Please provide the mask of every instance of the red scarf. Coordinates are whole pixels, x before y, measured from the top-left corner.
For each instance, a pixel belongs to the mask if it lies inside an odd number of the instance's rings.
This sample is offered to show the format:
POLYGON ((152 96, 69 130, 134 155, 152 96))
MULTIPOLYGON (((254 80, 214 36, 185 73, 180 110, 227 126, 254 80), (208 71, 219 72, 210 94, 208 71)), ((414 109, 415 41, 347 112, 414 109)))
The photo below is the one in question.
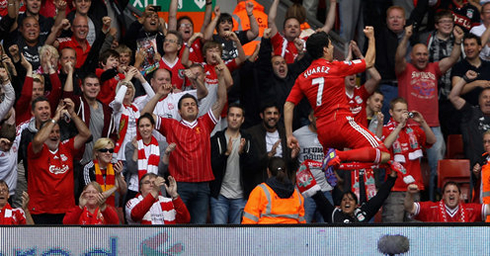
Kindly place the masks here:
POLYGON ((93 214, 88 211, 87 207, 84 207, 83 210, 82 214, 80 216, 79 223, 77 224, 84 225, 102 225, 106 224, 105 220, 100 210, 99 211, 99 207, 96 208, 93 214))
POLYGON ((360 180, 359 182, 360 175, 360 171, 363 170, 364 172, 363 178, 365 189, 366 196, 365 201, 367 201, 376 195, 376 189, 374 176, 373 169, 362 169, 360 170, 352 170, 351 175, 351 191, 355 193, 360 202, 362 201, 360 197, 360 180))
MULTIPOLYGON (((447 217, 447 210, 445 204, 443 200, 442 200, 439 202, 440 218, 443 222, 448 222, 447 217)), ((459 210, 459 221, 456 222, 466 222, 466 210, 461 202, 458 207, 459 207, 458 212, 459 210)))
POLYGON ((160 151, 158 142, 153 135, 149 144, 145 145, 138 130, 137 134, 138 156, 138 162, 137 160, 138 168, 138 180, 141 180, 142 176, 149 172, 150 173, 158 174, 158 167, 160 159, 160 151), (146 157, 145 150, 146 147, 149 147, 150 154, 146 157))
POLYGON ((119 136, 115 146, 114 152, 117 154, 119 151, 122 145, 126 135, 129 121, 129 116, 131 113, 130 109, 135 116, 135 120, 136 122, 140 115, 138 108, 133 104, 132 104, 128 106, 123 104, 123 108, 120 120, 119 128, 118 133, 119 136))
MULTIPOLYGON (((392 148, 394 156, 393 155, 393 160, 403 164, 407 162, 406 156, 409 160, 413 160, 421 158, 423 156, 423 152, 421 146, 418 142, 417 136, 414 132, 412 127, 416 125, 407 123, 393 143, 392 148), (407 144, 407 147, 406 147, 401 144, 407 144)), ((390 121, 385 125, 389 130, 390 132, 394 130, 399 124, 390 117, 390 121)))
MULTIPOLYGON (((95 168, 95 174, 96 182, 100 184, 104 192, 114 187, 115 183, 115 172, 114 172, 112 163, 108 164, 105 172, 103 173, 100 168, 97 160, 93 160, 95 168), (104 174, 105 176, 105 181, 104 178, 104 174)), ((115 193, 113 193, 106 201, 107 204, 115 207, 115 193)))

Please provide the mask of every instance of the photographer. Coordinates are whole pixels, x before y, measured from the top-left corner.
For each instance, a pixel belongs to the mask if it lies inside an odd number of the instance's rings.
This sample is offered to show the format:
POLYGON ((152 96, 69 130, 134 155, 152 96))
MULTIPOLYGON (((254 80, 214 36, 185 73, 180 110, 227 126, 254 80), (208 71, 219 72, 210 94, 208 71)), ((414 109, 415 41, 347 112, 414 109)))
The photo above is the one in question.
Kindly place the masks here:
MULTIPOLYGON (((436 142, 436 137, 422 115, 417 111, 408 112, 408 105, 404 98, 395 98, 390 103, 390 113, 391 117, 388 123, 383 128, 383 134, 382 139, 386 147, 389 148, 394 159, 405 167, 406 171, 406 175, 411 175, 420 189, 424 190, 420 164, 420 159, 423 155, 422 148, 427 148, 436 142)), ((398 179, 393 188, 383 207, 383 223, 403 222, 404 218, 404 207, 403 202, 407 188, 407 184, 402 179, 398 179)), ((414 196, 419 199, 419 194, 414 196)))

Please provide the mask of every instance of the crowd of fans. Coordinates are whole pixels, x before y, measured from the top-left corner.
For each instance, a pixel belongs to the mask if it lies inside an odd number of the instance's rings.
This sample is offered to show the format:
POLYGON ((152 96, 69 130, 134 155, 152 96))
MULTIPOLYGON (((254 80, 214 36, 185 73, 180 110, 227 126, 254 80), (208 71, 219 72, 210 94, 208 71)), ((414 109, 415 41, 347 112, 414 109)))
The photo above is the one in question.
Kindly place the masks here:
POLYGON ((138 19, 130 23, 121 16, 128 1, 72 0, 0 0, 0 85, 0 224, 197 224, 369 222, 383 205, 383 222, 404 222, 418 216, 424 221, 482 221, 490 212, 488 205, 473 204, 466 206, 459 201, 460 187, 452 183, 443 188, 441 201, 437 202, 437 162, 444 157, 446 137, 450 134, 463 134, 466 156, 471 162, 473 183, 479 185, 482 202, 490 203, 490 188, 486 166, 490 140, 482 135, 490 128, 490 2, 470 0, 319 1, 329 7, 322 27, 314 29, 305 21, 317 15, 309 6, 318 6, 318 1, 293 1, 283 21, 276 20, 280 0, 265 8, 254 0, 238 0, 233 14, 224 13, 213 0, 207 0, 202 28, 195 28, 193 18, 179 14, 177 0, 170 1, 167 21, 159 16, 157 6, 149 5, 138 19), (365 137, 373 143, 385 144, 385 150, 366 150, 357 144, 335 150, 323 148, 319 141, 337 129, 334 141, 345 139, 347 130, 324 118, 317 127, 317 114, 306 99, 288 96, 295 83, 309 83, 318 90, 317 106, 322 104, 322 90, 329 90, 330 80, 296 79, 314 73, 329 73, 329 66, 309 66, 318 59, 333 55, 333 43, 327 39, 325 47, 314 49, 308 39, 327 38, 329 31, 336 31, 349 44, 338 80, 345 84, 345 90, 333 92, 328 97, 342 97, 342 108, 349 111, 348 123, 355 122, 367 128, 365 137), (324 158, 328 160, 382 162, 390 160, 388 169, 335 170, 321 165, 324 158), (420 161, 425 153, 430 167, 430 180, 424 183, 420 161), (436 213, 430 213, 431 205, 419 203, 421 190, 427 190, 428 200, 438 207, 436 213))

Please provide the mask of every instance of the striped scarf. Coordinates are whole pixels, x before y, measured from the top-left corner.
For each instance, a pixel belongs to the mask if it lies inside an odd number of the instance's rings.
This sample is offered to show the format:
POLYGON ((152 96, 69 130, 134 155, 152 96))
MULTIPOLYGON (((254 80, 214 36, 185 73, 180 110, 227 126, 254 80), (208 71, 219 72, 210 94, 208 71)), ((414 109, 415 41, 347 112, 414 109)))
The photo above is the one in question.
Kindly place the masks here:
MULTIPOLYGON (((95 169, 95 176, 96 182, 100 184, 101 186, 103 191, 106 191, 114 187, 115 183, 115 174, 112 163, 107 164, 106 172, 103 174, 100 168, 97 160, 93 160, 95 169), (104 178, 104 174, 105 176, 105 181, 104 178)), ((106 202, 108 205, 115 206, 115 193, 114 193, 108 198, 107 198, 106 202)))
POLYGON ((118 139, 115 146, 114 152, 117 154, 122 146, 127 132, 129 120, 129 115, 133 115, 136 123, 140 115, 138 108, 133 104, 129 105, 123 105, 120 121, 118 133, 118 139))
MULTIPOLYGON (((440 220, 441 219, 444 222, 448 222, 447 217, 447 213, 448 215, 446 208, 444 201, 445 200, 441 200, 439 203, 439 208, 441 216, 440 220)), ((466 217, 465 219, 466 213, 466 212, 465 208, 461 202, 458 207, 459 207, 458 212, 459 210, 459 220, 456 222, 466 222, 466 217)))
POLYGON ((137 134, 138 156, 138 162, 137 160, 138 168, 138 180, 141 180, 142 176, 147 173, 151 173, 158 174, 158 167, 160 159, 160 151, 159 147, 158 142, 153 135, 149 144, 145 145, 138 130, 137 134), (145 150, 148 146, 150 154, 146 157, 145 150))

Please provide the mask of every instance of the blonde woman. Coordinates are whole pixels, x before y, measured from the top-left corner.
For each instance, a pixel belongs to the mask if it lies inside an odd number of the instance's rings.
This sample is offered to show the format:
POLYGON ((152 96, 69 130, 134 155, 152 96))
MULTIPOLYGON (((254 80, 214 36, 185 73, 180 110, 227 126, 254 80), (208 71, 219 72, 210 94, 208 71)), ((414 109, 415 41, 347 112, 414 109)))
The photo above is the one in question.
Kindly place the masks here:
POLYGON ((117 191, 121 197, 126 193, 127 187, 124 177, 122 173, 123 169, 123 165, 120 161, 113 163, 114 144, 111 139, 105 138, 100 138, 95 142, 93 150, 93 160, 85 165, 83 171, 83 185, 87 185, 95 181, 99 183, 103 192, 108 194, 107 203, 115 208, 115 192, 117 191))

